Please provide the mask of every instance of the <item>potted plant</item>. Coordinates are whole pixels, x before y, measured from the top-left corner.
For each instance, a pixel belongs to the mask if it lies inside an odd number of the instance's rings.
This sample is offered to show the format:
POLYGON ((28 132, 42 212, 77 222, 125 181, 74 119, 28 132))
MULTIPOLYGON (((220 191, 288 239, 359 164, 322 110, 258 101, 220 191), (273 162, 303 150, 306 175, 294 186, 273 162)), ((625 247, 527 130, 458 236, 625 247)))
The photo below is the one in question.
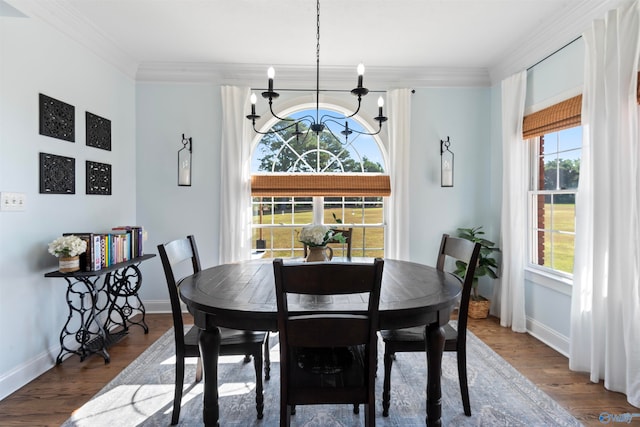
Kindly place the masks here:
POLYGON ((87 248, 87 244, 86 241, 74 235, 66 235, 58 238, 48 244, 48 252, 53 255, 59 258, 59 271, 63 273, 68 273, 80 270, 79 255, 85 252, 87 248))
MULTIPOLYGON (((469 305, 469 317, 476 318, 485 318, 488 316, 490 301, 478 293, 478 279, 483 276, 488 276, 493 279, 498 278, 497 273, 498 265, 496 260, 493 256, 495 252, 501 251, 496 247, 494 242, 488 240, 483 237, 485 233, 482 230, 482 226, 471 228, 458 228, 458 236, 475 243, 479 243, 481 247, 474 275, 471 295, 469 305)), ((456 269, 454 273, 462 277, 464 276, 467 266, 466 262, 460 261, 456 261, 456 269)))
POLYGON ((341 232, 336 233, 331 227, 324 225, 312 225, 303 227, 299 235, 299 241, 307 246, 309 250, 309 253, 306 258, 306 262, 323 261, 329 261, 333 256, 333 250, 327 246, 327 243, 332 242, 346 243, 346 239, 341 232), (326 251, 329 251, 328 255, 326 251))

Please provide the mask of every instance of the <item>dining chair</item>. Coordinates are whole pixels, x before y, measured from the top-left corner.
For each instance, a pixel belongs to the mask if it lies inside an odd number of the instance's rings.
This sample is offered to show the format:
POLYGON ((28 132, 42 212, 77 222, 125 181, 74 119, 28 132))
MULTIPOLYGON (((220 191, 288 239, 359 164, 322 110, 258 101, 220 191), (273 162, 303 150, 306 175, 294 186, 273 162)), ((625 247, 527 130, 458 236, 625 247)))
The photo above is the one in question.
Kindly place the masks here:
POLYGON ((282 259, 273 260, 276 294, 280 352, 280 427, 289 427, 294 405, 335 404, 353 404, 355 413, 358 405, 364 404, 364 416, 365 426, 375 426, 375 380, 377 345, 378 306, 384 261, 378 258, 372 263, 284 263, 282 259), (351 314, 323 309, 322 299, 344 298, 357 293, 359 302, 368 297, 366 311, 351 314), (302 304, 306 301, 312 301, 312 308, 303 312, 288 309, 291 300, 302 304))
MULTIPOLYGON (((462 291, 458 314, 457 330, 453 328, 451 324, 447 324, 443 327, 445 335, 444 351, 456 352, 459 382, 465 416, 471 416, 470 403, 468 389, 466 363, 466 337, 468 310, 470 295, 473 283, 475 270, 481 245, 467 240, 443 234, 436 264, 437 270, 444 271, 447 258, 451 258, 466 263, 467 267, 462 280, 462 291)), ((403 352, 426 352, 425 333, 425 326, 418 326, 409 328, 394 330, 384 330, 380 332, 385 347, 384 352, 383 413, 385 417, 389 416, 391 379, 391 367, 396 353, 403 352)))
MULTIPOLYGON (((176 359, 176 370, 173 408, 171 424, 176 425, 179 420, 183 390, 186 357, 197 357, 196 382, 202 380, 202 362, 199 349, 199 328, 192 324, 185 334, 182 309, 180 304, 179 293, 180 280, 176 280, 175 273, 176 267, 184 263, 192 265, 190 270, 193 274, 201 271, 201 265, 194 235, 190 235, 183 239, 174 240, 157 246, 162 263, 168 287, 173 317, 176 359)), ((263 351, 264 346, 265 381, 269 379, 269 351, 268 334, 264 332, 243 331, 224 328, 219 328, 221 336, 219 355, 238 355, 253 356, 256 378, 256 406, 258 419, 263 419, 263 385, 262 381, 263 351)))
MULTIPOLYGON (((345 243, 337 242, 339 241, 332 240, 327 243, 331 244, 341 244, 342 246, 343 256, 350 260, 352 255, 351 256, 352 242, 352 236, 353 228, 348 228, 346 229, 333 229, 335 234, 342 233, 342 236, 345 237, 345 243)), ((308 246, 304 243, 304 257, 306 258, 308 252, 308 246)))

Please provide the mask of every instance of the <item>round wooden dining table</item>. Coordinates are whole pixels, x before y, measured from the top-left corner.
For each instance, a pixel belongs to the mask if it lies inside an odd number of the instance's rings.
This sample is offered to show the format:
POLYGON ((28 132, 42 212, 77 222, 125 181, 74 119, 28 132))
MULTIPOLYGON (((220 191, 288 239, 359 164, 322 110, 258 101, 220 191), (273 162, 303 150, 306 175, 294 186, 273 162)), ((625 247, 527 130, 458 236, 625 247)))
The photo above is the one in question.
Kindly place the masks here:
MULTIPOLYGON (((204 384, 203 421, 206 426, 218 426, 219 411, 218 400, 217 367, 220 339, 219 327, 258 331, 277 331, 277 313, 274 276, 272 259, 260 259, 215 266, 186 277, 180 282, 180 295, 201 331, 199 341, 204 370, 204 384)), ((379 330, 425 325, 426 349, 428 368, 426 396, 426 421, 429 426, 441 426, 441 366, 444 341, 442 326, 449 322, 452 310, 461 292, 461 281, 450 273, 439 271, 435 268, 417 263, 384 258, 384 266, 379 307, 379 330)), ((329 309, 352 313, 364 312, 367 304, 362 300, 330 296, 321 300, 302 298, 289 305, 289 309, 302 312, 322 309, 329 309)), ((350 262, 372 262, 371 258, 353 258, 350 262)), ((285 262, 298 262, 301 260, 285 260, 285 262)))

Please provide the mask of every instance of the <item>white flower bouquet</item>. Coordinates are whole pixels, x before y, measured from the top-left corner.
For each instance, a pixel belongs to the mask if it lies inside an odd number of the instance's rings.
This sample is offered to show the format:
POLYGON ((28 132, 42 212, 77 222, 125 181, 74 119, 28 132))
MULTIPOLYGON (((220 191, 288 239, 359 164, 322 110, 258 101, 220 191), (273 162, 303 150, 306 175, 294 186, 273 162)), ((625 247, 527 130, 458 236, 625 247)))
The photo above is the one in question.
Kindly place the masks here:
POLYGON ((299 235, 299 241, 310 247, 324 246, 329 242, 339 242, 343 243, 347 242, 342 233, 336 233, 331 227, 323 225, 314 225, 312 226, 307 226, 303 227, 299 235))
POLYGON ((69 235, 60 237, 48 244, 48 252, 57 257, 63 257, 65 258, 77 256, 85 252, 87 248, 87 242, 74 235, 69 235))

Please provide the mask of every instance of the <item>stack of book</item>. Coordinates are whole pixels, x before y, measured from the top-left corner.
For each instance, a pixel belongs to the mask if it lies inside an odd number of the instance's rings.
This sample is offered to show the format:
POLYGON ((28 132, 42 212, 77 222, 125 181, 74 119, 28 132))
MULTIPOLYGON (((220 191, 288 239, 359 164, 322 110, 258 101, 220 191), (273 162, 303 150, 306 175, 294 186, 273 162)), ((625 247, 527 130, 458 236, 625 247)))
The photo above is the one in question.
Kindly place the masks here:
POLYGON ((64 235, 74 235, 88 242, 86 252, 80 255, 80 269, 86 271, 97 271, 107 267, 139 257, 143 255, 144 230, 142 226, 118 226, 112 228, 111 232, 103 233, 64 233, 64 235))

